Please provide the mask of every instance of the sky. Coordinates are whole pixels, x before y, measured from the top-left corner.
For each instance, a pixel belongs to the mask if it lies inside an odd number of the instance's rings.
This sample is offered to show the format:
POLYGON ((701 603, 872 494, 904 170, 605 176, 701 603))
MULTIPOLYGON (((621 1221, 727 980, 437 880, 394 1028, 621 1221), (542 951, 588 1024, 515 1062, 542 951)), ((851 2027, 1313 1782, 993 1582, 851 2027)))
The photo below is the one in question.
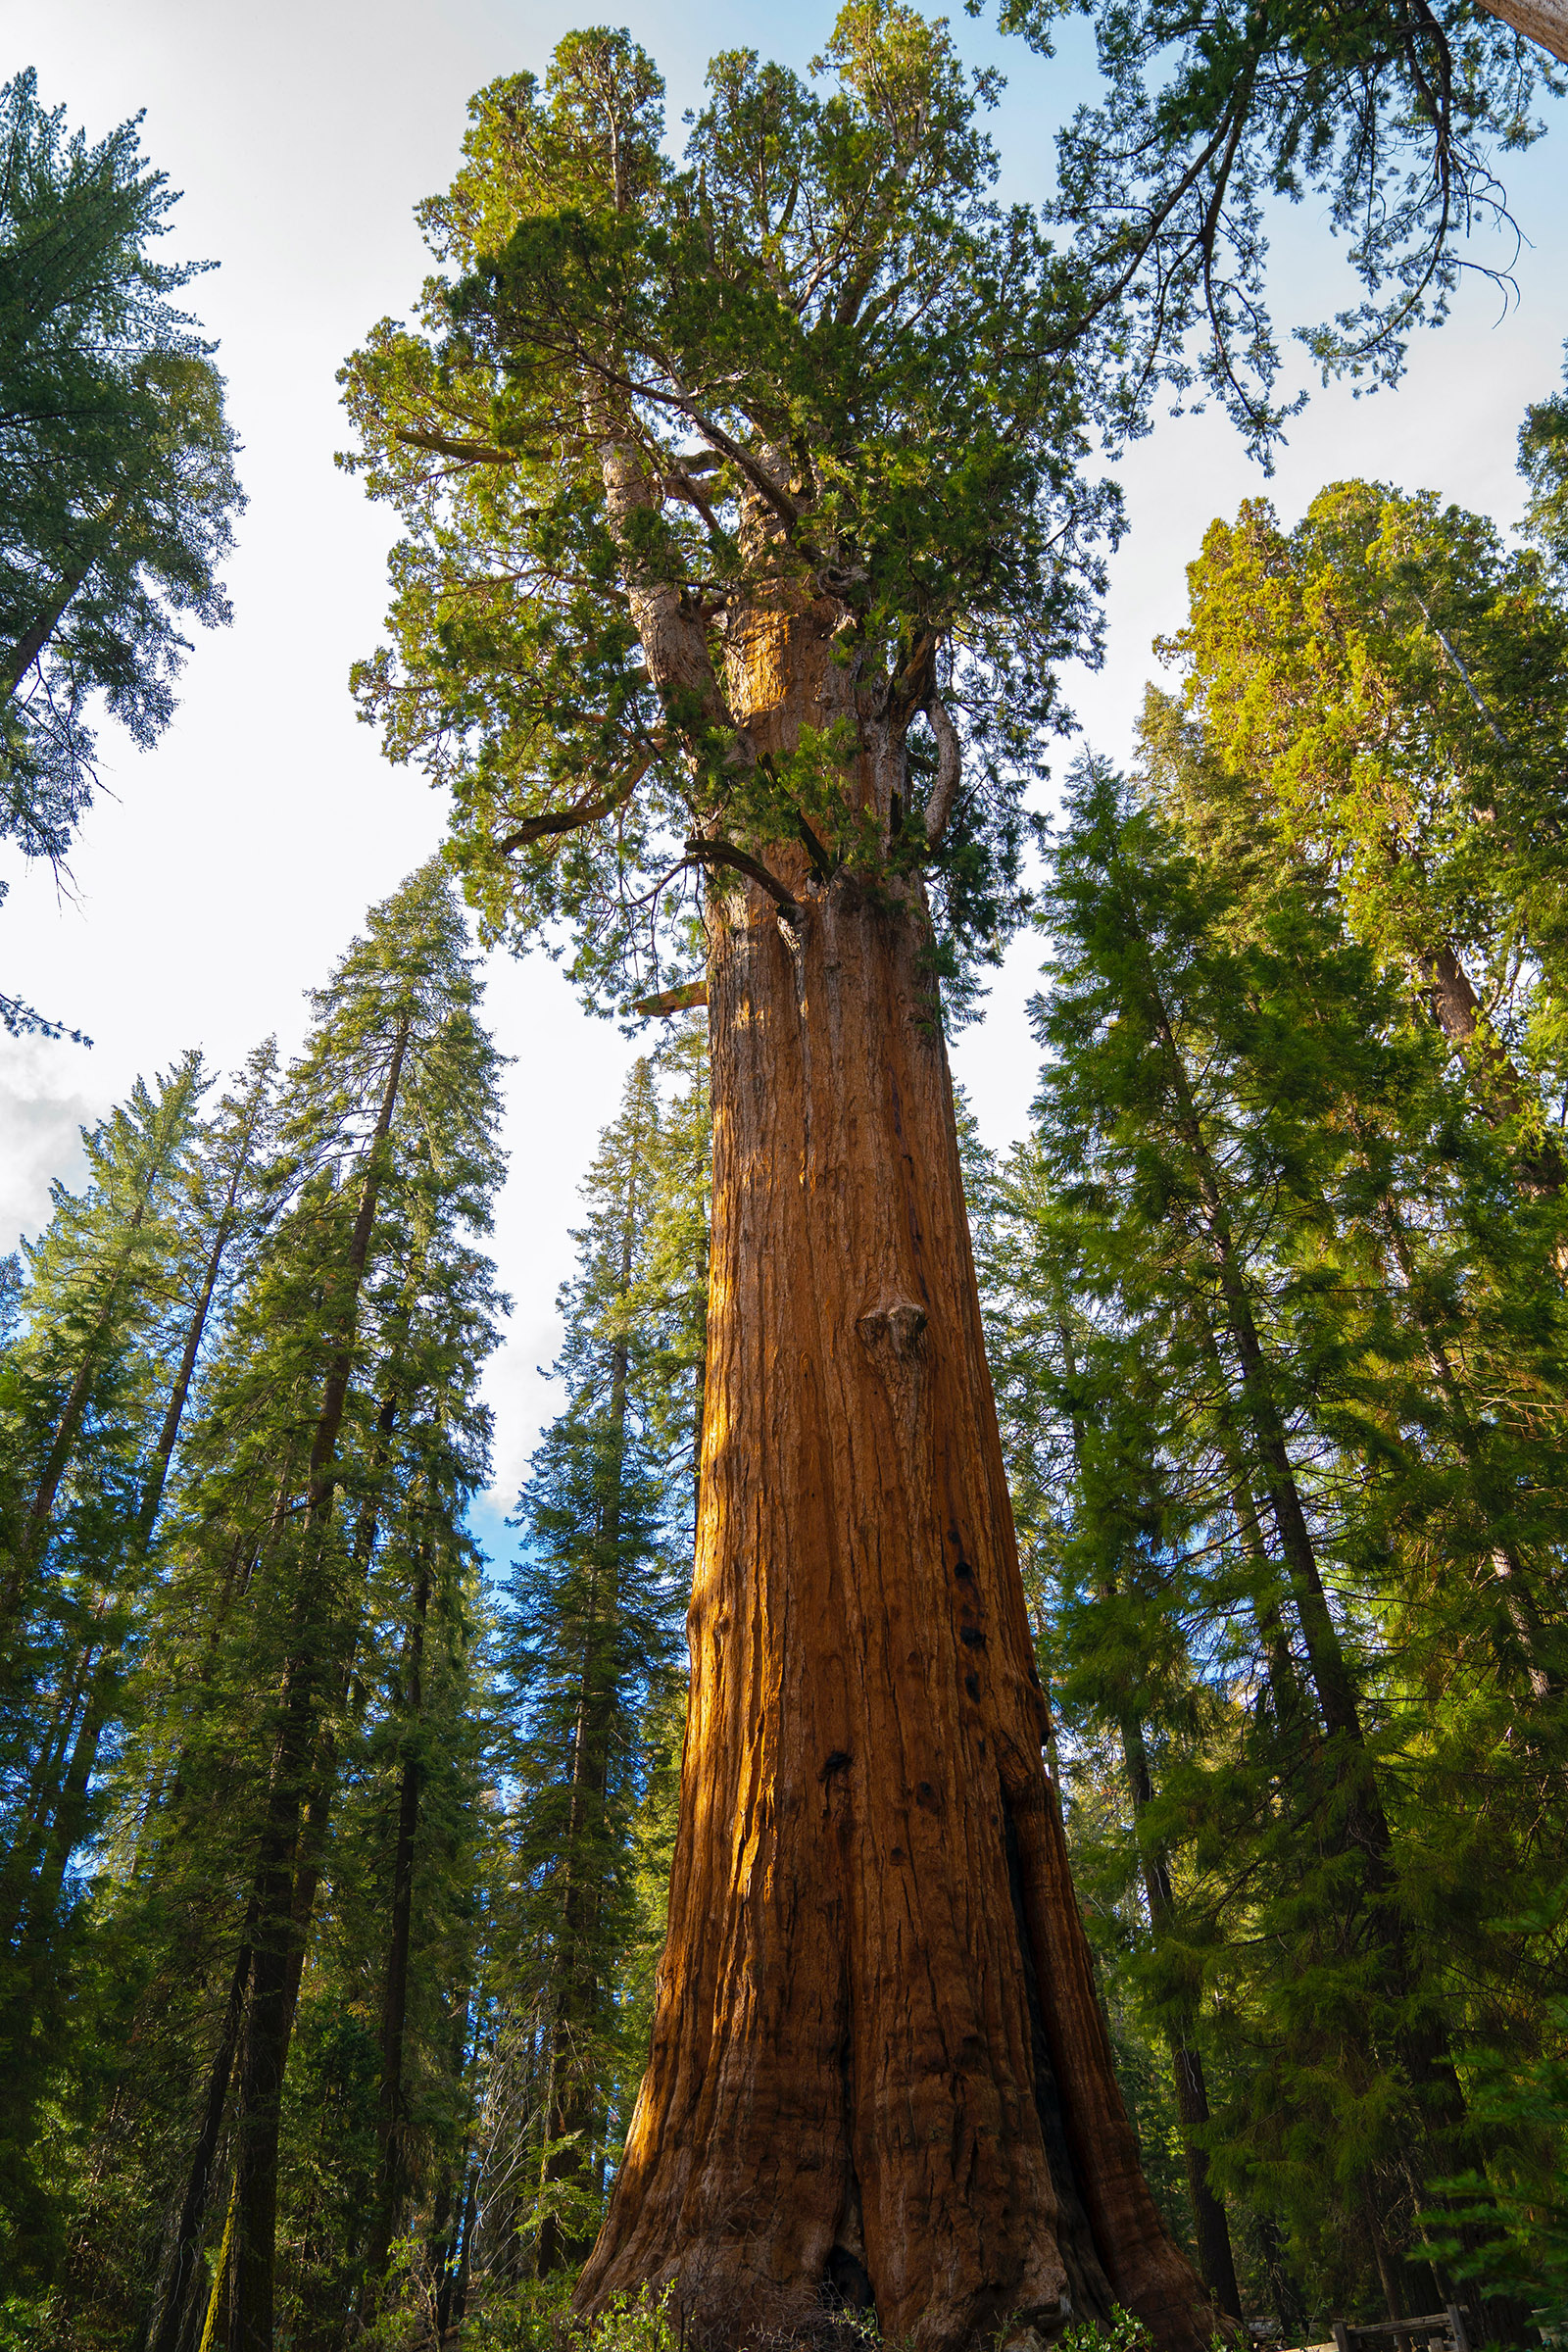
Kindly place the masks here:
MULTIPOLYGON (((236 612, 230 629, 197 635, 174 722, 149 754, 102 732, 104 790, 83 825, 65 893, 45 868, 1 856, 0 983, 92 1035, 94 1048, 0 1038, 0 1252, 47 1217, 50 1180, 79 1180, 79 1128, 193 1043, 224 1070, 269 1031, 289 1051, 304 1032, 304 990, 320 982, 365 916, 440 840, 442 805, 419 777, 388 765, 347 696, 349 664, 380 642, 391 521, 331 460, 345 439, 334 371, 376 318, 408 315, 426 266, 412 208, 453 174, 469 94, 502 73, 544 69, 555 40, 592 12, 556 0, 54 0, 46 11, 0 0, 0 75, 34 65, 41 98, 96 138, 142 109, 144 152, 182 193, 163 255, 220 262, 186 296, 220 346, 249 502, 227 577, 236 612)), ((1558 383, 1568 315, 1568 140, 1558 125, 1505 174, 1520 231, 1516 302, 1477 278, 1463 285, 1446 326, 1418 340, 1401 386, 1359 401, 1344 386, 1316 392, 1266 483, 1221 416, 1164 418, 1115 466, 1132 525, 1112 566, 1104 666, 1068 675, 1069 700, 1096 749, 1125 760, 1157 635, 1181 623, 1185 570, 1209 521, 1263 494, 1293 522, 1324 482, 1356 474, 1433 491, 1512 524, 1522 503, 1514 444, 1524 406, 1558 383)), ((486 1016, 511 1062, 506 1141, 511 1162, 493 1246, 514 1312, 486 1388, 497 1418, 496 1484, 475 1524, 494 1546, 554 1396, 542 1373, 558 1347, 555 1295, 569 1266, 577 1188, 638 1046, 577 1006, 557 964, 491 958, 486 1016)), ((832 26, 831 1, 621 0, 614 12, 665 72, 673 138, 714 50, 749 45, 804 71, 832 26)), ((1054 127, 1095 85, 1086 27, 1071 24, 1051 63, 954 11, 954 36, 972 63, 1000 65, 1009 83, 992 122, 1008 199, 1039 200, 1050 190, 1054 127)), ((1025 1016, 1044 943, 1023 935, 996 979, 985 1021, 957 1041, 954 1060, 988 1142, 1003 1150, 1024 1127, 1037 1067, 1025 1016)), ((1351 285, 1315 204, 1271 216, 1273 311, 1282 332, 1344 307, 1351 285)), ((1470 248, 1478 262, 1507 265, 1513 243, 1483 230, 1470 248)), ((1305 383, 1310 366, 1298 349, 1286 364, 1305 383)))

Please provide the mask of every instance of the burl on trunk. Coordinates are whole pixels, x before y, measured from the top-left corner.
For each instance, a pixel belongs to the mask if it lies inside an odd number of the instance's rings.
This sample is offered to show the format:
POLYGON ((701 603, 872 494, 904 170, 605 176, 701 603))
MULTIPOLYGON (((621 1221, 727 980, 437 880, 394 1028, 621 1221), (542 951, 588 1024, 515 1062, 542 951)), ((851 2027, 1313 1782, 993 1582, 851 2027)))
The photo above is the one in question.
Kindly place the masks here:
POLYGON ((1130 2308, 1172 2352, 1200 2352, 1215 2331, 1211 2306, 1152 2208, 1115 2079, 1041 1746, 1048 1720, 1034 1665, 966 1224, 951 1088, 919 894, 795 880, 800 911, 785 916, 756 888, 725 903, 714 924, 709 982, 714 1144, 710 1346, 680 1824, 650 2060, 608 2219, 578 2290, 587 2311, 626 2285, 670 2282, 689 2334, 735 2344, 836 2304, 874 2304, 883 2332, 937 2352, 1130 2308))

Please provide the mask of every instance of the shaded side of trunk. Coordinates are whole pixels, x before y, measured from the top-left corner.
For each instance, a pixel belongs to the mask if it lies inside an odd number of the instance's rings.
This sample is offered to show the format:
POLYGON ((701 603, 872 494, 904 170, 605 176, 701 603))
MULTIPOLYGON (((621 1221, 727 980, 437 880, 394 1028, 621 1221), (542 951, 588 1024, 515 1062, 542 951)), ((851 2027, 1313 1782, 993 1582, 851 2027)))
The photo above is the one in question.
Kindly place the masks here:
POLYGON ((758 894, 715 929, 709 977, 714 1135, 712 1256, 697 1566, 689 1622, 692 1685, 667 1940, 659 1976, 651 2057, 607 2223, 579 2286, 579 2308, 596 2312, 622 2285, 671 2282, 687 2332, 723 2343, 805 2319, 823 2302, 874 2300, 883 2332, 936 2352, 1030 2323, 1054 2335, 1068 2313, 1103 2320, 1116 2300, 1143 2316, 1168 2352, 1207 2347, 1212 2308, 1152 2208, 1118 2087, 1041 1748, 1046 1733, 980 1322, 940 1015, 922 966, 928 932, 917 906, 875 905, 843 875, 802 895, 789 934, 758 894))

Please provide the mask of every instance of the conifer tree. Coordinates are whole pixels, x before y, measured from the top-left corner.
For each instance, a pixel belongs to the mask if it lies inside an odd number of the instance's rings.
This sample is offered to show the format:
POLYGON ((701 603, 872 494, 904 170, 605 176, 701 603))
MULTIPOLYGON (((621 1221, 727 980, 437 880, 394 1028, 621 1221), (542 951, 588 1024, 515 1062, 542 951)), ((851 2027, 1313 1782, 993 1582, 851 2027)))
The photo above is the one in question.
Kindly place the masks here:
MULTIPOLYGON (((170 721, 173 682, 188 647, 177 624, 188 613, 210 627, 230 617, 217 569, 232 544, 231 518, 242 502, 233 467, 235 447, 210 344, 170 299, 205 266, 159 263, 150 251, 176 198, 139 152, 139 117, 122 124, 95 147, 39 103, 35 74, 26 70, 0 87, 0 495, 9 521, 0 573, 0 828, 30 857, 63 858, 92 792, 94 740, 86 718, 94 696, 144 746, 170 721)), ((14 1028, 26 1009, 0 997, 0 1020, 14 1028)))
POLYGON ((649 2070, 605 2228, 578 2290, 585 2313, 639 2282, 674 2283, 687 2318, 730 2333, 870 2291, 884 2328, 955 2348, 1003 2323, 1134 2308, 1172 2351, 1207 2338, 1207 2305, 1148 2198, 1117 2086, 1040 1752, 1045 1726, 986 1372, 938 1000, 1017 915, 1023 789, 1056 715, 1053 662, 1094 636, 1100 543, 1116 504, 1080 475, 1087 419, 1126 426, 1150 388, 1125 356, 1118 293, 1065 270, 1029 214, 992 201, 997 162, 976 119, 994 84, 970 85, 944 31, 902 5, 855 2, 834 25, 820 91, 742 51, 718 58, 681 168, 663 156, 660 75, 623 34, 570 35, 546 77, 501 80, 475 100, 463 172, 422 217, 441 265, 416 333, 384 322, 344 372, 368 482, 404 518, 392 646, 357 673, 393 757, 423 761, 452 788, 461 860, 490 929, 520 944, 566 916, 589 992, 662 1007, 707 996, 711 1054, 714 1209, 690 1716, 667 1943, 649 2070))
POLYGON ((692 1281, 706 1243, 699 1194, 693 1232, 689 1156, 701 1144, 692 1117, 693 1087, 668 1119, 650 1060, 634 1065, 617 1119, 606 1130, 583 1189, 590 1221, 577 1235, 579 1270, 561 1295, 565 1332, 556 1369, 570 1401, 543 1439, 518 1506, 526 1548, 514 1572, 502 1654, 515 1727, 513 1770, 520 1793, 512 1835, 521 1966, 508 1986, 516 2024, 535 2040, 537 2193, 523 2204, 539 2275, 584 2258, 598 2226, 607 2160, 624 2130, 641 2056, 625 2031, 625 1950, 635 1936, 634 1825, 645 1787, 642 1724, 668 1689, 673 1621, 689 1588, 693 1415, 692 1281))
POLYGON ((1466 1073, 1479 1110, 1512 1139, 1526 1191, 1552 1199, 1563 1189, 1560 1120, 1566 886, 1555 816, 1568 742, 1568 621, 1534 553, 1509 551, 1484 517, 1354 481, 1322 491, 1296 531, 1283 533, 1264 503, 1249 504, 1234 526, 1214 524, 1191 572, 1191 618, 1166 648, 1186 668, 1181 711, 1153 697, 1145 729, 1167 791, 1214 856, 1275 840, 1281 855, 1300 859, 1385 967, 1398 972, 1466 1073))
MULTIPOLYGON (((124 2056, 108 2081, 77 2071, 90 2138, 121 2151, 114 2167, 88 2162, 81 2189, 96 2258, 73 2289, 142 2324, 142 2341, 172 2352, 220 2323, 231 2345, 271 2343, 280 2211, 289 2236, 285 2296, 319 2293, 347 2325, 357 2303, 377 2304, 389 2249, 420 2185, 431 2133, 453 2131, 449 2004, 471 1977, 472 1834, 479 1765, 466 1722, 476 1630, 473 1554, 462 1525, 467 1496, 486 1475, 488 1424, 474 1390, 499 1302, 477 1249, 495 1185, 496 1054, 474 1018, 477 991, 462 919, 438 869, 425 867, 380 909, 315 1001, 313 1032, 284 1084, 253 1193, 236 1177, 250 1125, 245 1087, 231 1101, 201 1188, 183 1318, 170 1317, 172 1373, 147 1449, 149 1483, 163 1482, 155 1608, 145 1629, 140 1717, 113 1771, 113 1860, 98 1936, 107 1967, 100 2031, 124 2056), (289 2069, 296 2016, 330 2014, 305 1967, 321 1886, 332 1889, 335 1947, 374 1977, 378 2017, 357 2126, 363 2170, 327 2167, 337 2235, 318 2243, 310 2164, 300 2179, 289 2069), (224 1294, 222 1238, 241 1216, 247 1244, 224 1294), (345 1778, 363 1796, 346 1843, 337 1817, 345 1778), (224 1316, 216 1347, 190 1338, 218 1297, 224 1316), (388 1679, 373 1661, 384 1640, 404 1661, 388 1679), (166 1451, 176 1396, 184 1424, 166 1451)), ((299 2063, 319 2083, 319 2039, 299 2063)), ((265 1096, 266 1055, 249 1074, 265 1096)))
POLYGON ((134 1538, 140 1458, 161 1401, 167 1290, 176 1281, 184 1246, 175 1210, 194 1151, 204 1081, 199 1054, 187 1055, 150 1089, 138 1081, 128 1101, 83 1137, 89 1171, 81 1194, 53 1187, 53 1217, 37 1245, 24 1245, 27 1273, 16 1296, 21 1326, 6 1351, 7 1476, 0 1558, 0 1638, 3 1642, 4 1857, 0 1867, 0 2047, 14 2090, 7 2102, 0 2189, 18 2252, 47 2236, 29 2158, 39 2098, 53 2062, 65 1965, 58 1910, 98 1740, 144 1597, 148 1564, 134 1538))
MULTIPOLYGON (((1355 2245, 1394 2307, 1433 2291, 1431 2230, 1446 2175, 1513 2161, 1468 2111, 1452 2059, 1470 2035, 1518 2033, 1509 1939, 1480 1926, 1487 1904, 1539 1900, 1561 1721, 1540 1670, 1560 1639, 1553 1592, 1563 1546, 1547 1475, 1512 1409, 1456 1415, 1441 1331, 1475 1363, 1511 1328, 1520 1407, 1561 1388, 1527 1337, 1510 1263, 1530 1216, 1515 1195, 1512 1235, 1497 1239, 1500 1161, 1490 1131, 1455 1126, 1455 1095, 1393 993, 1288 863, 1195 860, 1109 778, 1083 775, 1052 900, 1060 952, 1045 1017, 1054 1055, 1041 1104, 1043 1170, 1015 1194, 1037 1259, 1012 1245, 1010 1286, 1034 1319, 1001 1354, 1015 1450, 1036 1451, 1035 1490, 1064 1496, 1045 1527, 1056 1686, 1069 1716, 1118 1740, 1127 1775, 1123 1850, 1143 1874, 1152 2013, 1218 2065, 1222 2097, 1196 2134, 1267 2232, 1287 2222, 1298 2257, 1338 2294, 1356 2293, 1355 2245), (1506 1719, 1511 1766, 1494 1781, 1487 1855, 1439 1831, 1461 1753, 1478 1760, 1506 1719), (1337 2148, 1338 2188, 1304 2180, 1288 2158, 1294 2117, 1312 2114, 1332 2083, 1334 2096, 1310 2127, 1337 2148), (1505 1526, 1516 1577, 1499 1594, 1494 1553, 1505 1526), (1533 1649, 1518 1639, 1507 1601, 1529 1597, 1533 1649), (1392 1203, 1405 1209, 1405 1259, 1389 1254, 1392 1203), (1494 1473, 1507 1458, 1515 1516, 1502 1519, 1494 1473)), ((1484 2194, 1451 2246, 1484 2277, 1499 2210, 1484 2194)), ((1518 2321, 1504 2296, 1489 2318, 1505 2334, 1518 2321)))

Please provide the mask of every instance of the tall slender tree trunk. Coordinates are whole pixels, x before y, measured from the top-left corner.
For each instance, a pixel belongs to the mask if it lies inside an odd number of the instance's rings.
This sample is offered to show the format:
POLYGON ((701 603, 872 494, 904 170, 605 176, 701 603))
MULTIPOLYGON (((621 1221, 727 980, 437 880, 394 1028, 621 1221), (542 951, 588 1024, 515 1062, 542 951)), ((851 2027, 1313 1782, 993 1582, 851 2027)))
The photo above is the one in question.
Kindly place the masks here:
MULTIPOLYGON (((256 1898, 253 1894, 232 1975, 229 1997, 203 2097, 202 2115, 177 2220, 172 2224, 159 2268, 160 2280, 141 2342, 141 2352, 180 2352, 190 2300, 190 2280, 197 2266, 226 2104, 244 2019, 256 1920, 256 1898)), ((304 1952, 330 1822, 336 1749, 328 1736, 317 1752, 313 1782, 302 1808, 291 1910, 293 1935, 282 2004, 289 2034, 297 2007, 304 1952)), ((374 1550, 379 1522, 379 1494, 373 1486, 356 1528, 352 1584, 364 1583, 374 1550)), ((374 1475, 379 1479, 399 1404, 395 1390, 385 1397, 378 1419, 374 1475)), ((276 1542, 291 1482, 286 1464, 263 1546, 276 1542)), ((231 1570, 220 1597, 222 1606, 235 1580, 231 1570)), ((226 2305, 214 2324, 226 2327, 226 2305)))
POLYGON ((0 657, 0 702, 11 700, 26 673, 49 643, 71 604, 104 547, 123 505, 122 493, 116 495, 90 536, 88 555, 78 560, 62 578, 55 593, 20 637, 0 657))
POLYGON ((366 2275, 371 2300, 385 2270, 405 2192, 407 2118, 404 2073, 414 1898, 414 1870, 422 1779, 421 1737, 423 1644, 431 1583, 428 1557, 421 1549, 416 1580, 402 1708, 404 1727, 387 1959, 381 2021, 381 2071, 377 2114, 378 2175, 376 2206, 367 2255, 366 2275))
MULTIPOLYGON (((1151 973, 1147 1008, 1165 1056, 1175 1122, 1189 1152, 1222 1310, 1240 1370, 1240 1401, 1267 1494, 1324 1723, 1336 1751, 1347 1836, 1363 1853, 1362 1872, 1370 1925, 1385 1957, 1389 1981, 1413 2007, 1418 1985, 1396 1894, 1393 1840, 1361 1717, 1354 1678, 1329 1608, 1270 1365, 1257 1329, 1246 1268, 1237 1248, 1223 1186, 1205 1138, 1170 1016, 1151 973)), ((1402 2025, 1395 2037, 1430 2145, 1429 2178, 1456 2171, 1472 2157, 1464 2099, 1442 2025, 1429 2010, 1402 2025)))
POLYGON ((233 1235, 239 1191, 247 1167, 260 1116, 259 1101, 242 1136, 222 1208, 215 1232, 195 1308, 188 1323, 180 1360, 146 1477, 138 1519, 139 1545, 144 1554, 151 1543, 172 1459, 223 1260, 233 1235))
POLYGON ((0 1871, 0 1948, 9 1947, 17 1936, 28 1907, 32 1880, 42 1841, 46 1843, 63 1773, 67 1772, 81 1720, 77 1711, 84 1702, 90 1708, 94 1675, 101 1652, 104 1604, 101 1598, 93 1613, 91 1635, 81 1644, 56 1693, 47 1727, 40 1739, 25 1796, 16 1807, 16 1829, 0 1871))
MULTIPOLYGON (((1238 2320, 1242 2317, 1227 2213, 1210 2182, 1207 2157, 1200 2135, 1211 2121, 1201 2057, 1189 2033, 1192 2018, 1165 2030, 1171 2055, 1178 2118, 1200 2270, 1205 2283, 1221 2310, 1238 2320)), ((1125 1773, 1138 1839, 1152 1931, 1157 1939, 1167 1932, 1174 1913, 1172 1885, 1166 1852, 1149 1843, 1142 1820, 1154 1795, 1144 1725, 1135 1713, 1126 1713, 1119 1724, 1125 1773)), ((1078 1368, 1071 1328, 1062 1298, 1057 1296, 1056 1325, 1070 1390, 1076 1392, 1078 1368)), ((1081 1473, 1084 1461, 1084 1430, 1075 1394, 1069 1409, 1075 1459, 1081 1473)), ((1104 1578, 1104 1596, 1114 1598, 1117 1583, 1107 1567, 1104 1578)))
POLYGON ((140 1231, 157 1189, 182 1140, 191 1101, 192 1071, 188 1068, 172 1095, 162 1100, 148 1156, 141 1169, 135 1205, 123 1228, 123 1238, 71 1387, 18 1540, 15 1559, 0 1590, 0 1638, 7 1635, 22 1611, 28 1566, 37 1567, 46 1545, 59 1490, 78 1440, 107 1339, 112 1333, 140 1231))
MULTIPOLYGON (((337 1790, 338 1753, 335 1734, 329 1722, 318 1742, 311 1778, 301 1805, 301 1823, 295 1855, 292 1908, 293 1931, 283 2000, 285 2043, 291 2035, 302 1982, 306 1948, 329 1838, 337 1790)), ((378 1413, 368 1490, 356 1525, 348 1586, 352 1608, 369 1575, 379 1536, 387 1462, 400 1402, 398 1364, 378 1413)), ((338 1662, 333 1699, 340 1706, 350 1694, 358 1652, 359 1625, 355 1624, 338 1662)), ((413 1295, 413 1277, 405 1287, 405 1299, 413 1295)))
POLYGON ((247 1917, 234 1962, 202 2101, 200 2120, 177 2213, 172 2217, 158 2267, 157 2281, 141 2340, 142 2352, 178 2352, 200 2269, 201 2240, 243 2020, 250 1973, 255 1920, 254 1903, 247 1917))
MULTIPOLYGON (((603 1866, 594 1858, 601 1839, 617 1690, 612 1655, 620 1599, 618 1568, 627 1404, 628 1346, 623 1334, 612 1344, 608 1424, 609 1446, 597 1533, 599 1557, 586 1627, 574 1736, 562 1913, 563 1965, 555 1990, 546 2101, 545 2182, 590 2182, 591 2153, 587 2145, 600 2102, 585 2042, 603 2010, 604 1988, 597 1944, 603 1906, 603 1866)), ((644 1144, 640 1117, 633 1127, 620 1237, 619 1295, 625 1298, 631 1280, 644 1144)), ((539 2233, 537 2268, 540 2278, 588 2253, 588 2244, 572 2242, 557 2212, 547 2210, 539 2233)))
MULTIPOLYGON (((1435 1384, 1449 1414, 1452 1443, 1470 1474, 1478 1508, 1491 1528, 1494 1518, 1493 1495, 1483 1489, 1484 1458, 1480 1436, 1447 1350, 1423 1304, 1404 1221, 1395 1199, 1386 1196, 1382 1204, 1384 1220, 1409 1310, 1420 1334, 1435 1384)), ((1508 1635, 1495 1642, 1498 1666, 1506 1673, 1523 1669, 1534 1701, 1540 1704, 1559 1696, 1559 1679, 1543 1661, 1544 1630, 1531 1582, 1517 1549, 1506 1536, 1494 1532, 1489 1551, 1508 1635)))
POLYGON ((250 2003, 241 2062, 228 2325, 229 2352, 271 2352, 279 2131, 283 2077, 293 2017, 294 1952, 302 1928, 295 1915, 295 1852, 327 1672, 322 1653, 332 1617, 324 1546, 337 1484, 336 1455, 351 1376, 358 1308, 411 1025, 407 1014, 399 1025, 376 1125, 368 1149, 356 1218, 335 1302, 337 1328, 312 1445, 293 1642, 281 1690, 268 1802, 255 1880, 256 1915, 250 2003))
POLYGON ((1048 1722, 1034 1665, 963 1205, 952 1093, 919 900, 868 892, 843 873, 802 897, 788 929, 758 891, 714 922, 709 973, 714 1156, 709 1348, 696 1574, 689 1620, 692 1685, 667 1938, 658 1983, 651 2056, 607 2222, 578 2290, 585 2310, 642 2279, 672 2282, 687 2333, 734 2343, 755 2328, 806 2318, 822 2297, 874 2298, 883 2332, 935 2351, 1131 2307, 1170 2352, 1207 2346, 1213 2310, 1152 2204, 1119 2090, 1041 1751, 1048 1722))
MULTIPOLYGON (((1242 2309, 1226 2208, 1212 2187, 1202 2136, 1211 2121, 1201 2055, 1191 2035, 1191 2017, 1168 2029, 1177 2110, 1200 2268, 1205 2282, 1222 2310, 1240 2321, 1242 2309)), ((1168 1857, 1162 1849, 1147 1842, 1140 1833, 1140 1850, 1152 1929, 1156 1936, 1168 1931, 1175 1910, 1168 1857)), ((1140 1821, 1154 1797, 1143 1724, 1129 1717, 1121 1727, 1125 1768, 1136 1821, 1140 1821)))
MULTIPOLYGON (((33 1821, 27 1867, 42 1839, 42 1858, 28 1895, 24 1946, 43 1947, 52 1934, 67 1866, 86 1827, 88 1793, 102 1735, 118 1697, 122 1678, 123 1654, 120 1639, 103 1642, 93 1662, 86 1702, 63 1781, 50 1787, 33 1821)), ((188 1323, 180 1359, 146 1476, 134 1531, 126 1545, 133 1571, 144 1567, 223 1257, 232 1235, 235 1203, 248 1157, 253 1122, 236 1162, 206 1265, 197 1302, 188 1323)), ((75 1426, 79 1428, 92 1357, 84 1359, 55 1446, 58 1454, 74 1405, 75 1426)), ((39 1947, 30 1960, 35 1973, 43 1954, 39 1947)), ((49 1487, 48 1507, 52 1508, 54 1487, 49 1487)), ((106 1305, 103 1323, 105 1328, 112 1309, 106 1305)))
POLYGON ((133 1237, 141 1228, 158 1171, 149 1174, 126 1229, 127 1237, 105 1291, 104 1298, 64 1402, 51 1444, 19 1536, 16 1561, 0 1599, 0 1625, 9 1625, 20 1608, 26 1564, 40 1556, 46 1542, 60 1486, 73 1456, 100 1366, 100 1352, 112 1329, 120 1303, 122 1287, 134 1246, 133 1237))
MULTIPOLYGON (((1538 1093, 1512 1060, 1485 1014, 1477 992, 1451 941, 1446 940, 1418 959, 1434 1018, 1458 1057, 1472 1097, 1491 1124, 1523 1119, 1538 1106, 1538 1093)), ((1520 1142, 1514 1154, 1515 1184, 1525 1199, 1557 1199, 1563 1192, 1566 1173, 1562 1153, 1551 1133, 1538 1131, 1533 1139, 1520 1142)), ((1557 18, 1562 38, 1568 41, 1568 5, 1555 0, 1526 0, 1522 10, 1493 11, 1523 30, 1523 17, 1557 18)), ((1551 1262, 1558 1278, 1568 1284, 1568 1241, 1559 1241, 1551 1251, 1551 1262)))
POLYGON ((1301 1695, 1282 1607, 1282 1580, 1265 1543, 1249 1469, 1238 1438, 1233 1396, 1206 1304, 1194 1300, 1184 1318, 1208 1368, 1212 1389, 1216 1436, 1231 1506, 1251 1582, 1254 1618, 1263 1646, 1270 1691, 1278 1725, 1301 1738, 1301 1695))

